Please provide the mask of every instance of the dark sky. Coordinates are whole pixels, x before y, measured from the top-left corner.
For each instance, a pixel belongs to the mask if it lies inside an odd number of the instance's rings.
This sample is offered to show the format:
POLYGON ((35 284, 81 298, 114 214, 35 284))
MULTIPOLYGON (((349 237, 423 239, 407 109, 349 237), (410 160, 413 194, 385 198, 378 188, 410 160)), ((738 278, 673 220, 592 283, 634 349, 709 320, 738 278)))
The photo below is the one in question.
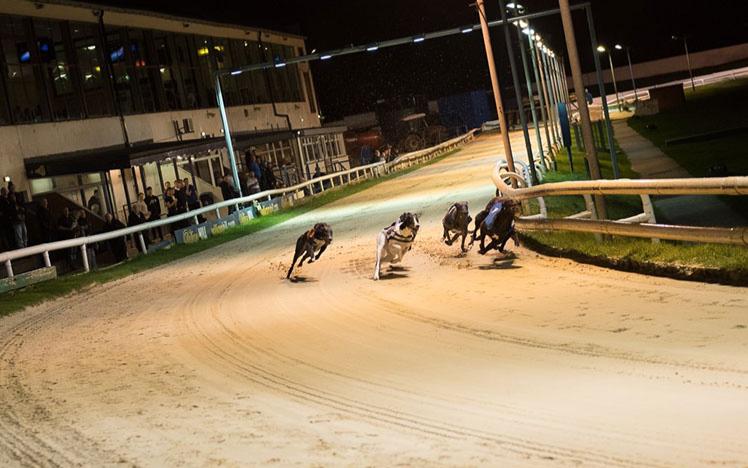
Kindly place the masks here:
MULTIPOLYGON (((469 5, 475 0, 274 0, 265 2, 242 0, 92 0, 96 3, 158 11, 176 15, 271 28, 306 35, 308 50, 333 49, 352 44, 361 44, 478 22, 475 9, 469 5)), ((480 33, 475 33, 359 55, 338 58, 312 65, 318 96, 324 115, 333 119, 345 114, 370 110, 376 98, 411 93, 424 94, 431 98, 470 90, 490 87, 480 33)), ((682 43, 671 40, 672 34, 687 34, 692 52, 748 41, 748 0, 591 0, 599 42, 604 43, 620 42, 631 46, 632 61, 638 62, 682 53, 682 43)), ((558 52, 564 45, 560 17, 535 21, 533 25, 558 52)), ((592 56, 584 14, 574 13, 578 41, 585 71, 592 67, 592 56)), ((503 86, 510 83, 506 50, 501 29, 493 29, 492 36, 503 86)), ((530 13, 558 7, 558 0, 526 0, 521 2, 530 13)), ((498 1, 486 0, 489 19, 498 19, 498 1)), ((624 55, 617 58, 623 63, 624 55)))

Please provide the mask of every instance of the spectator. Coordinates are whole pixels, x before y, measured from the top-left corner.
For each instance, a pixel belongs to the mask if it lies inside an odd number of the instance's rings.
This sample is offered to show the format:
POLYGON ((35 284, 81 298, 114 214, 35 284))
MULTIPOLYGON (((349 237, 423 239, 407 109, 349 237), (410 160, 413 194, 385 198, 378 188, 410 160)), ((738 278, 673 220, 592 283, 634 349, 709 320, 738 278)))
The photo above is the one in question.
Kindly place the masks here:
MULTIPOLYGON (((148 217, 148 221, 155 221, 160 219, 161 215, 161 204, 157 196, 153 195, 152 187, 146 187, 146 195, 144 200, 147 206, 149 214, 148 217)), ((159 239, 163 241, 163 231, 160 225, 151 229, 151 238, 155 240, 156 235, 158 235, 159 239)))
MULTIPOLYGON (((262 181, 262 170, 260 166, 257 161, 256 151, 253 149, 251 149, 247 156, 247 169, 254 174, 258 181, 262 181)), ((265 189, 261 185, 261 189, 265 189)))
POLYGON ((68 207, 64 207, 63 212, 59 219, 57 223, 58 237, 62 240, 73 238, 76 227, 75 219, 71 215, 70 211, 68 207))
POLYGON ((87 203, 87 208, 96 214, 100 216, 102 211, 101 207, 101 203, 98 188, 93 193, 93 194, 89 199, 87 203))
POLYGON ((8 218, 10 221, 14 235, 15 248, 21 249, 27 247, 28 243, 28 237, 26 223, 26 212, 20 194, 14 194, 17 196, 9 196, 9 203, 8 218))
MULTIPOLYGON (((222 195, 224 200, 228 200, 233 199, 238 197, 239 195, 237 191, 234 186, 231 176, 226 175, 219 184, 221 188, 222 195)), ((233 213, 237 208, 233 205, 228 208, 229 214, 233 213)))
POLYGON ((90 225, 88 222, 87 214, 85 210, 78 210, 76 217, 76 232, 74 237, 83 237, 87 236, 91 234, 90 229, 90 225))
MULTIPOLYGON (((131 208, 128 218, 128 227, 132 227, 137 226, 146 222, 145 215, 138 211, 137 212, 135 208, 131 208)), ((137 233, 133 233, 130 235, 133 245, 140 250, 143 250, 139 242, 139 236, 137 233)), ((147 244, 149 240, 146 233, 142 233, 144 234, 144 240, 147 244)))
MULTIPOLYGON (((174 188, 169 188, 164 196, 164 203, 167 210, 167 216, 170 217, 174 216, 178 213, 177 210, 177 204, 176 199, 174 195, 174 188)), ((169 225, 169 229, 173 237, 174 233, 175 227, 173 223, 169 225)))
POLYGON ((271 190, 276 188, 277 183, 275 175, 273 170, 270 164, 266 161, 261 161, 261 171, 263 180, 259 182, 261 186, 264 186, 264 190, 271 190))
POLYGON ((200 203, 196 189, 194 185, 188 183, 185 186, 185 190, 187 205, 187 209, 192 210, 198 209, 201 207, 200 203))
POLYGON ((171 189, 171 185, 170 182, 166 181, 164 186, 163 189, 162 194, 164 195, 171 189))
POLYGON ((247 175, 247 180, 246 184, 247 190, 247 194, 250 195, 258 193, 261 191, 261 184, 257 179, 254 173, 250 172, 247 175))
POLYGON ((183 213, 187 211, 187 202, 186 189, 184 186, 182 181, 177 179, 175 182, 174 197, 176 201, 176 205, 177 213, 183 213))
POLYGON ((0 190, 0 248, 3 250, 9 250, 13 248, 15 236, 11 227, 11 223, 9 217, 10 203, 7 189, 3 186, 0 190))
POLYGON ((39 200, 39 202, 36 211, 36 218, 37 220, 42 243, 47 243, 53 241, 52 228, 52 221, 51 214, 48 207, 48 201, 45 197, 39 200))
POLYGON ((585 88, 584 92, 585 96, 585 99, 588 105, 594 104, 593 103, 593 96, 589 90, 587 89, 589 88, 585 88))
MULTIPOLYGON (((77 228, 76 219, 72 216, 68 207, 63 207, 63 213, 58 220, 57 227, 58 236, 60 240, 64 240, 71 239, 75 236, 75 232, 77 228)), ((68 251, 68 255, 67 260, 71 269, 73 268, 77 254, 77 248, 71 247, 68 251)))
MULTIPOLYGON (((109 247, 113 254, 116 262, 121 262, 127 258, 127 250, 125 238, 123 236, 111 239, 108 242, 109 247)), ((119 221, 113 218, 112 213, 106 213, 105 216, 104 232, 110 232, 125 228, 125 226, 119 221)))
POLYGON ((139 215, 141 215, 144 220, 147 220, 150 214, 149 209, 148 211, 148 206, 145 201, 145 194, 139 192, 137 200, 133 206, 134 211, 139 215))

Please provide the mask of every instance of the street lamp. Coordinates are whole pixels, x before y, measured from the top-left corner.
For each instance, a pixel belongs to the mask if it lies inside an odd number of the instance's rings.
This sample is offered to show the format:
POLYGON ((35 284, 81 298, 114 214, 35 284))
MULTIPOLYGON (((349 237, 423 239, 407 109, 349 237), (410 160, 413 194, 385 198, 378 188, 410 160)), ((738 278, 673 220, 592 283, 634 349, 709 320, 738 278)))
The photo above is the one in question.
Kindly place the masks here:
POLYGON ((638 96, 632 64, 630 54, 630 47, 621 45, 616 43, 615 48, 617 50, 621 50, 625 49, 627 57, 630 74, 631 79, 633 88, 635 95, 635 102, 638 102, 638 96))
POLYGON ((602 45, 597 46, 597 51, 601 53, 607 53, 609 60, 609 64, 615 93, 616 97, 616 101, 617 107, 620 112, 621 106, 620 101, 615 74, 614 67, 612 59, 612 54, 602 45))
POLYGON ((692 86, 692 91, 695 91, 695 87, 690 57, 687 40, 686 34, 681 37, 674 35, 672 37, 673 40, 677 40, 682 39, 683 41, 685 52, 687 63, 689 74, 692 86))

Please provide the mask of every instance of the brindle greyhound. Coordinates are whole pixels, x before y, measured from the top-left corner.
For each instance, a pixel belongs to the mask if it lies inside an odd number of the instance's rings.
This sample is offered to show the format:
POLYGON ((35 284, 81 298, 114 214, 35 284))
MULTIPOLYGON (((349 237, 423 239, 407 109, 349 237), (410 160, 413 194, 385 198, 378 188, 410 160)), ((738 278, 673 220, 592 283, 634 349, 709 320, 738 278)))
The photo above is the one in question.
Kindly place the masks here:
POLYGON ((304 233, 298 238, 293 259, 286 278, 290 279, 297 260, 301 257, 298 263, 299 268, 304 261, 308 259, 308 263, 312 263, 320 258, 322 254, 333 240, 333 231, 329 224, 325 223, 317 223, 310 229, 304 233))
POLYGON ((473 243, 479 236, 480 240, 480 248, 479 252, 482 256, 490 250, 496 249, 503 254, 505 245, 510 238, 514 240, 516 247, 520 244, 514 227, 515 219, 519 216, 520 210, 520 204, 513 200, 501 197, 494 197, 487 205, 485 209, 476 215, 475 228, 472 237, 473 243), (485 245, 485 239, 486 235, 490 238, 490 242, 488 246, 485 245))

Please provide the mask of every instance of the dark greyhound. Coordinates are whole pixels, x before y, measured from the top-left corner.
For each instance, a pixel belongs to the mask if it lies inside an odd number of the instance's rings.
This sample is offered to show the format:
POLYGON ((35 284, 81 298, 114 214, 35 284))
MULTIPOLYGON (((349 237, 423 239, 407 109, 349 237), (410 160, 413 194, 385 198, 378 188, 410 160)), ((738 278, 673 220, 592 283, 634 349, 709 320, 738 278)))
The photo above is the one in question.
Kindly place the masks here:
POLYGON ((304 261, 308 259, 308 263, 312 263, 320 258, 322 254, 333 240, 333 232, 331 226, 326 223, 318 223, 298 238, 292 263, 285 278, 290 279, 297 260, 301 257, 298 263, 299 268, 304 261))
POLYGON ((489 251, 495 249, 504 254, 504 246, 510 238, 514 240, 516 246, 520 244, 514 227, 515 219, 519 216, 520 210, 520 204, 513 200, 500 197, 494 197, 487 205, 485 209, 476 215, 475 228, 472 237, 472 243, 479 237, 480 239, 480 248, 479 252, 482 256, 489 251), (486 235, 490 238, 490 242, 486 247, 485 242, 486 235))
MULTIPOLYGON (((468 202, 457 202, 450 207, 443 219, 443 239, 446 244, 451 246, 461 235, 461 249, 463 253, 468 251, 464 245, 469 233, 469 225, 473 218, 469 214, 468 202), (454 234, 453 237, 450 238, 450 234, 454 234)), ((472 246, 472 241, 470 245, 472 246)))

